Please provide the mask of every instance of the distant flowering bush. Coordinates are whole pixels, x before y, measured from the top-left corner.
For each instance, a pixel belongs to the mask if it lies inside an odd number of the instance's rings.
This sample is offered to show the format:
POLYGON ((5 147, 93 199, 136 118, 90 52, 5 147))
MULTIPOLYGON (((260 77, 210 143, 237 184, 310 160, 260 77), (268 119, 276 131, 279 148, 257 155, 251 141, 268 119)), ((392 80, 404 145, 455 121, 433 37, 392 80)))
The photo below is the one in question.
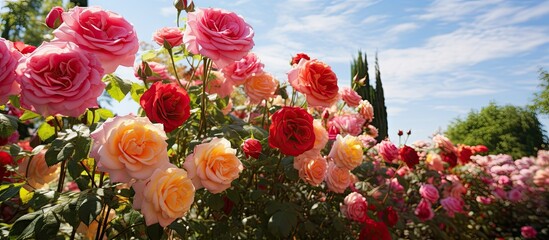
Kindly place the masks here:
POLYGON ((483 146, 456 145, 440 133, 428 141, 407 144, 402 130, 398 132, 399 139, 383 139, 377 143, 377 128, 371 124, 375 117, 373 106, 352 88, 340 86, 336 75, 329 65, 302 52, 289 59, 287 79, 278 79, 266 70, 258 55, 252 53, 254 30, 240 15, 223 9, 196 7, 192 1, 175 0, 174 4, 178 13, 177 25, 161 28, 153 34, 154 47, 145 48, 137 57, 138 41, 133 26, 120 15, 98 7, 53 8, 45 21, 53 30, 54 39, 36 47, 0 39, 0 128, 0 228, 2 237, 18 239, 51 238, 90 239, 442 239, 547 238, 549 213, 546 203, 549 178, 549 152, 540 150, 537 156, 514 159, 507 155, 482 155, 488 150, 483 146), (118 117, 97 101, 120 101, 127 96, 140 105, 138 113, 118 117), (118 66, 134 67, 135 79, 123 79, 114 73, 118 66), (27 125, 33 132, 23 132, 27 125))

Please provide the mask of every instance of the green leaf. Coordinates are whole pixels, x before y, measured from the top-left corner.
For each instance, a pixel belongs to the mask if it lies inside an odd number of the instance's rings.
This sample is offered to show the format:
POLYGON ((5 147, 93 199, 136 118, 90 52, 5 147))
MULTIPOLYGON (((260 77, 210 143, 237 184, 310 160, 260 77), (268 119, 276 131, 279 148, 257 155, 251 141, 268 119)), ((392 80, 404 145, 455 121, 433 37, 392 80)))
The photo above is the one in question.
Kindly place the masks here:
POLYGON ((44 217, 40 214, 44 213, 41 211, 35 211, 37 212, 32 212, 24 215, 17 219, 17 220, 13 225, 10 231, 9 235, 13 237, 17 237, 17 239, 31 239, 35 236, 34 235, 35 226, 38 220, 44 217))
POLYGON ((28 203, 33 197, 34 196, 34 192, 31 192, 27 190, 24 188, 20 188, 19 195, 22 202, 24 204, 28 203))
POLYGON ((86 114, 87 124, 90 125, 96 123, 97 123, 101 120, 106 120, 109 118, 110 118, 114 117, 114 113, 111 111, 107 109, 100 108, 92 111, 91 110, 87 110, 86 114))
POLYGON ((228 189, 227 192, 227 197, 236 204, 238 204, 240 200, 240 196, 238 191, 234 189, 228 189))
POLYGON ((149 61, 156 57, 157 55, 156 51, 154 50, 150 50, 146 52, 141 56, 141 60, 144 61, 149 61))
POLYGON ((59 139, 55 139, 51 144, 50 148, 46 151, 45 158, 46 162, 48 166, 52 166, 64 160, 60 159, 59 156, 64 147, 66 143, 65 141, 59 139))
POLYGON ((145 88, 143 85, 136 83, 132 83, 131 90, 131 96, 134 101, 138 103, 140 102, 140 99, 144 92, 145 92, 145 88))
POLYGON ((11 104, 12 105, 16 108, 21 108, 20 104, 20 100, 19 96, 15 95, 13 95, 9 97, 9 100, 11 104))
POLYGON ((3 202, 7 200, 12 198, 18 194, 21 188, 22 184, 21 182, 20 184, 2 185, 2 189, 0 189, 0 202, 3 202))
MULTIPOLYGON (((81 221, 85 224, 89 226, 90 223, 96 219, 96 218, 100 213, 102 209, 101 202, 99 197, 93 194, 87 194, 81 202, 78 207, 78 214, 81 221)), ((80 198, 79 201, 81 200, 80 198)))
POLYGON ((173 230, 181 236, 179 237, 183 237, 186 235, 187 231, 186 226, 184 225, 182 220, 177 220, 173 222, 168 226, 168 228, 173 230))
POLYGON ((67 223, 68 223, 73 227, 78 228, 79 224, 80 226, 80 221, 79 217, 75 214, 74 214, 77 210, 77 206, 76 201, 74 201, 64 205, 62 210, 61 215, 67 223))
POLYGON ((35 235, 36 239, 54 239, 56 236, 58 232, 60 227, 60 223, 59 219, 57 215, 51 211, 47 211, 41 218, 39 217, 36 222, 35 229, 35 235))
POLYGON ((32 120, 30 119, 32 119, 41 117, 42 116, 38 114, 28 110, 24 110, 26 111, 21 115, 19 119, 22 121, 32 120))
POLYGON ((17 119, 18 118, 13 117, 13 116, 0 113, 0 137, 6 138, 10 136, 16 131, 18 126, 17 119))
POLYGON ((161 239, 163 234, 164 234, 163 228, 158 224, 160 223, 157 223, 149 226, 147 226, 146 231, 148 237, 152 240, 159 240, 161 239))
POLYGON ((38 127, 37 133, 40 139, 40 140, 45 141, 55 135, 55 131, 54 127, 49 125, 47 122, 43 122, 39 128, 38 127))
POLYGON ((208 198, 207 197, 207 202, 206 202, 209 207, 215 210, 219 210, 223 208, 224 204, 224 202, 222 196, 219 194, 210 194, 208 198))
POLYGON ((71 175, 71 178, 75 179, 81 176, 81 175, 84 170, 80 163, 80 160, 76 160, 72 159, 67 163, 67 167, 70 177, 71 175))
POLYGON ((298 218, 296 211, 287 210, 283 210, 277 212, 270 217, 268 224, 268 228, 271 233, 277 237, 282 238, 287 238, 291 233, 293 229, 297 226, 298 218))
POLYGON ((57 156, 57 161, 60 162, 70 159, 75 152, 75 147, 73 143, 69 142, 61 149, 57 156))
POLYGON ((132 84, 131 81, 125 80, 119 77, 112 74, 107 74, 103 79, 104 82, 108 82, 106 89, 107 92, 111 97, 119 102, 125 97, 128 92, 130 92, 132 84))

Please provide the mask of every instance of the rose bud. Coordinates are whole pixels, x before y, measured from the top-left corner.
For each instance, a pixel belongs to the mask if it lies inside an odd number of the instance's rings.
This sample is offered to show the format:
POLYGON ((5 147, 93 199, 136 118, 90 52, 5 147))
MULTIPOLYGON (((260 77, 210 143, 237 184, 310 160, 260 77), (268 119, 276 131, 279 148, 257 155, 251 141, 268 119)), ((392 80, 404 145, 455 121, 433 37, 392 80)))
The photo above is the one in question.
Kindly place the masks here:
POLYGON ((262 146, 260 142, 256 139, 251 138, 245 140, 242 145, 242 149, 246 157, 251 157, 257 159, 258 159, 260 155, 262 150, 262 146))
POLYGON ((58 6, 52 8, 46 17, 45 22, 48 27, 52 29, 56 29, 57 28, 63 23, 62 14, 64 11, 64 9, 62 7, 58 6))
POLYGON ((403 135, 403 131, 402 130, 398 130, 398 136, 402 136, 403 135))

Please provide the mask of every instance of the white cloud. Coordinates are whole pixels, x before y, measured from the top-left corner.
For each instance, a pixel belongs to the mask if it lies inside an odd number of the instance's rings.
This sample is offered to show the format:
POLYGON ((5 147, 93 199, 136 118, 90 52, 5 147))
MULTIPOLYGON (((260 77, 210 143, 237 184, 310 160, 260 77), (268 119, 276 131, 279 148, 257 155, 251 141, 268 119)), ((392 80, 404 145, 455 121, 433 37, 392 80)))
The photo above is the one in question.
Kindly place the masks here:
POLYGON ((407 32, 415 30, 420 27, 415 23, 409 22, 411 23, 404 23, 396 25, 390 28, 387 32, 388 35, 392 36, 407 32))
POLYGON ((177 12, 172 5, 168 7, 164 7, 160 9, 160 14, 164 17, 172 17, 176 16, 177 12))
POLYGON ((361 24, 376 24, 384 22, 388 17, 387 15, 372 15, 365 18, 361 21, 361 24))
POLYGON ((426 9, 425 13, 418 16, 419 19, 426 20, 439 20, 453 22, 462 20, 465 17, 471 14, 477 14, 487 7, 491 6, 499 3, 503 1, 499 0, 477 0, 473 1, 467 0, 436 0, 426 9))

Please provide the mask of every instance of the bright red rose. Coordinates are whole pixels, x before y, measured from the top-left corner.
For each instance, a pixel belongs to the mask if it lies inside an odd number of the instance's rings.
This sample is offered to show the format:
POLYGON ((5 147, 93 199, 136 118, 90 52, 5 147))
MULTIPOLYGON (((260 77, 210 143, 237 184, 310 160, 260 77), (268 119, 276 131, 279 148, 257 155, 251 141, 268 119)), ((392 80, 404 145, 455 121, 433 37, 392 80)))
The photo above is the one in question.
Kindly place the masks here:
POLYGON ((260 154, 261 154, 262 148, 261 143, 256 139, 251 138, 245 140, 242 145, 242 149, 246 157, 250 157, 250 156, 256 159, 258 159, 260 154))
POLYGON ((406 145, 405 145, 399 149, 399 155, 402 161, 404 161, 409 168, 413 168, 415 165, 419 164, 419 156, 415 149, 406 145))
POLYGON ((279 148, 282 153, 291 156, 297 156, 313 148, 314 147, 315 137, 313 123, 313 117, 304 109, 297 107, 284 107, 272 115, 268 141, 271 148, 279 148))
POLYGON ((364 226, 363 226, 358 239, 361 240, 390 240, 392 239, 389 231, 387 226, 386 226, 384 222, 379 222, 375 221, 372 219, 366 219, 364 226))
POLYGON ((394 210, 392 206, 389 206, 389 207, 382 211, 378 212, 378 218, 380 219, 390 227, 391 227, 395 226, 398 221, 399 217, 398 218, 398 213, 394 210))
POLYGON ((3 151, 0 151, 0 182, 7 181, 11 175, 11 172, 8 171, 6 167, 6 165, 9 165, 13 163, 13 159, 11 155, 7 152, 3 151))
POLYGON ((453 168, 454 167, 457 165, 457 155, 453 152, 449 152, 447 153, 441 153, 442 161, 443 161, 449 164, 449 166, 453 168))
POLYGON ((488 152, 489 150, 486 146, 482 145, 475 145, 477 146, 473 146, 472 149, 474 153, 481 153, 488 152))
POLYGON ((459 145, 458 148, 458 153, 459 161, 461 164, 465 164, 469 162, 471 157, 473 153, 473 151, 472 147, 465 145, 459 145))
POLYGON ((161 82, 156 82, 146 91, 145 91, 140 100, 140 104, 149 119, 153 122, 162 123, 166 132, 170 132, 182 125, 190 116, 190 99, 187 92, 182 88, 177 85, 177 83, 164 84, 161 82))

